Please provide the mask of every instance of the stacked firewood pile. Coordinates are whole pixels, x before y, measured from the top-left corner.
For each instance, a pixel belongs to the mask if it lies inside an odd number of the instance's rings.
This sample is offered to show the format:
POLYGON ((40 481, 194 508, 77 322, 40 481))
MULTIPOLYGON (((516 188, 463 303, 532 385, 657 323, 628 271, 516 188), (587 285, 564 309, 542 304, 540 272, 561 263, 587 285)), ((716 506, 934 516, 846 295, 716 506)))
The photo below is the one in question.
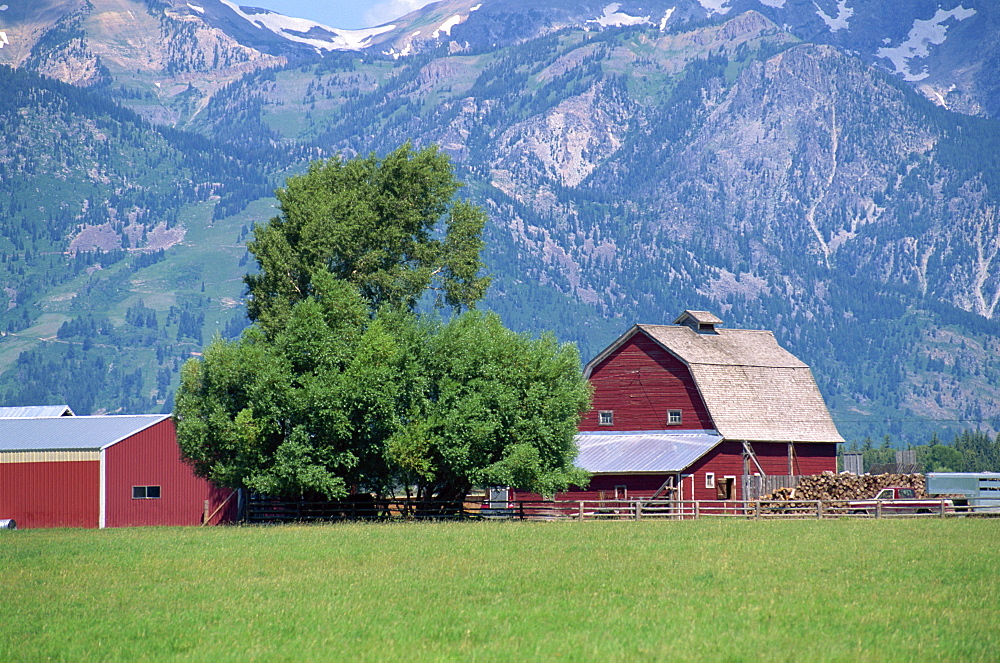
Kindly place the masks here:
POLYGON ((835 474, 829 471, 819 475, 803 477, 795 488, 783 487, 776 489, 761 500, 791 501, 796 500, 824 501, 837 500, 860 500, 873 498, 882 489, 888 487, 907 487, 916 489, 916 497, 926 497, 925 488, 925 477, 921 474, 887 474, 873 475, 835 474))

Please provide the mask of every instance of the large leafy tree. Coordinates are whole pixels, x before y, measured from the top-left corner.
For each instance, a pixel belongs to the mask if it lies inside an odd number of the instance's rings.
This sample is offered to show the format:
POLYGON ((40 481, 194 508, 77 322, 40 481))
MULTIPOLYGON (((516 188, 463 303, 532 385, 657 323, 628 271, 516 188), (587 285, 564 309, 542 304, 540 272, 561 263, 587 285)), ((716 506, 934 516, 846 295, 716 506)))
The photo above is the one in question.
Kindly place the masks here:
POLYGON ((382 322, 369 320, 366 304, 352 285, 328 279, 322 298, 313 296, 293 305, 280 330, 271 332, 252 325, 237 342, 214 339, 201 359, 185 363, 175 407, 179 444, 184 455, 193 463, 196 473, 221 485, 247 488, 260 493, 293 497, 313 496, 342 497, 352 488, 381 492, 388 475, 382 452, 382 441, 394 431, 399 365, 397 344, 382 322))
POLYGON ((443 324, 434 320, 413 324, 399 324, 402 350, 400 411, 394 433, 386 442, 386 458, 398 484, 416 487, 419 499, 460 501, 474 485, 511 485, 549 495, 572 484, 585 484, 585 473, 572 465, 577 452, 574 440, 580 413, 590 405, 590 385, 581 377, 579 356, 573 344, 559 345, 550 334, 537 339, 505 329, 496 314, 485 315, 472 311, 443 324))
POLYGON ((252 325, 237 342, 214 339, 201 358, 185 364, 175 410, 180 446, 198 474, 219 484, 273 495, 342 497, 352 491, 385 494, 400 486, 415 486, 419 497, 459 502, 473 485, 506 484, 548 493, 583 479, 571 464, 576 452, 573 439, 580 413, 588 406, 589 388, 581 375, 575 346, 558 344, 549 336, 537 340, 505 330, 497 317, 469 311, 488 286, 479 258, 484 212, 453 198, 458 188, 447 157, 433 148, 415 151, 407 144, 381 160, 371 157, 317 163, 278 192, 282 214, 257 231, 250 245, 261 271, 247 277, 252 325), (429 288, 456 314, 448 321, 415 313, 417 302, 429 288))
POLYGON ((248 247, 260 266, 260 273, 247 275, 250 319, 267 322, 284 318, 294 303, 314 295, 316 274, 328 274, 355 285, 374 312, 384 305, 414 307, 428 287, 436 292, 436 303, 458 309, 471 307, 486 294, 490 278, 481 275, 482 231, 487 217, 481 209, 454 197, 461 185, 455 178, 448 156, 432 146, 416 152, 408 142, 382 159, 372 156, 350 159, 336 158, 313 163, 306 174, 287 179, 286 187, 276 191, 281 213, 257 232, 248 247))

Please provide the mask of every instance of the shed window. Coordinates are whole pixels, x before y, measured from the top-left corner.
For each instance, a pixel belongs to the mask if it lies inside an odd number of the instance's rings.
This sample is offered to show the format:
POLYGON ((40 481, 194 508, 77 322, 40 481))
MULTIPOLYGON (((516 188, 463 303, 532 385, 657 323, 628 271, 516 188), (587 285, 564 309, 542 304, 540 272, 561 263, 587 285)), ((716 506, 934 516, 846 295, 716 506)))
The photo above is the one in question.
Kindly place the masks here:
POLYGON ((715 474, 710 472, 705 474, 705 488, 710 489, 715 488, 715 474))
POLYGON ((668 424, 673 425, 678 425, 682 423, 682 410, 668 410, 668 424))
POLYGON ((613 411, 607 410, 599 411, 599 425, 606 426, 610 426, 614 424, 614 415, 613 411))
POLYGON ((160 486, 132 486, 132 499, 156 499, 160 498, 161 494, 160 486))

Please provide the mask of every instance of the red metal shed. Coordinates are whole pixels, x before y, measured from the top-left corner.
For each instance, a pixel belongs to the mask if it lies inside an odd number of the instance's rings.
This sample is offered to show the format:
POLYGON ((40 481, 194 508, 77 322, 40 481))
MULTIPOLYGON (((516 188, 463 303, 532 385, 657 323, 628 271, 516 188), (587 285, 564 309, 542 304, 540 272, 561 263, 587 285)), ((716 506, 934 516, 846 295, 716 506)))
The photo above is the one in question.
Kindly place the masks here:
POLYGON ((122 416, 87 416, 0 418, 0 519, 14 519, 19 527, 112 527, 146 525, 190 525, 228 521, 235 515, 236 501, 231 490, 221 489, 196 476, 181 457, 170 415, 126 415, 122 416))
POLYGON ((569 499, 621 499, 658 496, 689 500, 744 499, 744 478, 815 474, 836 470, 836 444, 842 441, 807 365, 779 346, 771 331, 720 329, 721 319, 705 311, 686 311, 671 325, 635 325, 586 365, 585 372, 594 389, 592 409, 584 415, 576 441, 580 451, 576 464, 594 474, 589 486, 561 495, 569 499))

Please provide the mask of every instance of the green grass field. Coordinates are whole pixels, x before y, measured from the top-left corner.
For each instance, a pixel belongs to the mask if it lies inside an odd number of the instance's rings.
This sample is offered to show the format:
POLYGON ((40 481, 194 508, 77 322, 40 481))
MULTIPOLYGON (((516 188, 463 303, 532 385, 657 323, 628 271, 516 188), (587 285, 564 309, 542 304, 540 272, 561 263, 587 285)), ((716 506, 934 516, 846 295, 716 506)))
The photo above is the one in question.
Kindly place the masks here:
POLYGON ((552 523, 489 522, 213 528, 0 531, 0 660, 168 658, 292 660, 533 660, 995 660, 1000 647, 1000 520, 929 520, 618 522, 552 523))

